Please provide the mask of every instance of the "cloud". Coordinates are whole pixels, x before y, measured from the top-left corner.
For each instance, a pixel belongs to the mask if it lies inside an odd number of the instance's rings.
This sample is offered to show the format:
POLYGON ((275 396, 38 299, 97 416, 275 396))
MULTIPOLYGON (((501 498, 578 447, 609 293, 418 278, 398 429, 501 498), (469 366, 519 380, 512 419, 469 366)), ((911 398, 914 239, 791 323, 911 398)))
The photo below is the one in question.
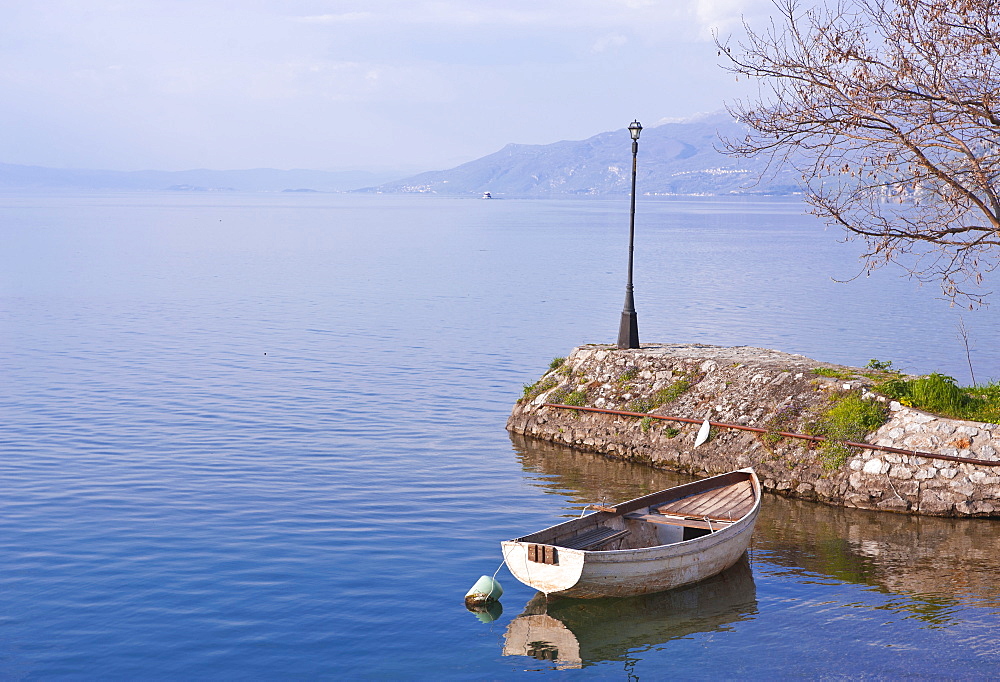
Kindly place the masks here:
POLYGON ((376 15, 370 12, 347 12, 349 13, 316 15, 308 16, 297 16, 291 17, 292 21, 304 23, 321 24, 329 24, 352 23, 375 19, 376 15))
POLYGON ((113 0, 48 0, 44 3, 15 3, 0 24, 0 123, 0 162, 120 168, 271 165, 350 168, 358 157, 369 163, 437 166, 486 154, 510 142, 543 143, 561 139, 581 139, 637 118, 651 120, 718 108, 737 86, 716 67, 709 28, 756 15, 769 0, 506 0, 502 3, 465 0, 243 0, 237 13, 230 0, 172 0, 168 3, 113 0), (376 126, 387 133, 376 142, 358 140, 357 130, 376 126), (454 120, 477 122, 456 130, 454 120))
POLYGON ((427 102, 449 102, 457 96, 453 86, 443 74, 426 66, 410 64, 383 64, 367 62, 336 62, 314 61, 278 65, 258 74, 252 83, 259 99, 296 99, 304 102, 317 98, 327 102, 378 103, 404 101, 414 105, 427 102))
MULTIPOLYGON (((340 13, 292 17, 294 21, 324 25, 366 22, 372 25, 488 26, 500 29, 518 27, 561 29, 607 29, 612 26, 620 33, 653 31, 662 38, 697 35, 699 39, 707 38, 711 28, 730 24, 739 20, 742 14, 758 12, 760 8, 770 6, 768 0, 548 0, 542 4, 534 0, 509 0, 503 3, 471 2, 467 0, 419 0, 403 3, 392 0, 366 0, 355 3, 359 9, 348 9, 340 13), (697 31, 691 32, 691 21, 698 22, 697 31)), ((341 4, 350 8, 351 1, 341 4)))
POLYGON ((774 6, 768 0, 695 0, 694 14, 700 28, 701 35, 708 38, 714 30, 720 33, 727 33, 739 27, 745 19, 751 22, 756 18, 768 15, 774 6))
POLYGON ((595 41, 591 48, 594 53, 601 53, 616 49, 628 43, 628 38, 620 33, 614 33, 602 36, 595 41))

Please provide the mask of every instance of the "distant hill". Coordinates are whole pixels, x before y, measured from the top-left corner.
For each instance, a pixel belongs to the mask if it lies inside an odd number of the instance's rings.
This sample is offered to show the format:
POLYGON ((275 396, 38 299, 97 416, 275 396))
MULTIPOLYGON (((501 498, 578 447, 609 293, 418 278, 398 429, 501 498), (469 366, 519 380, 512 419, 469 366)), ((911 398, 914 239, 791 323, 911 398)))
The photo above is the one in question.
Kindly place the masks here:
MULTIPOLYGON (((631 180, 631 146, 628 131, 621 129, 578 141, 565 141, 544 145, 510 144, 495 153, 448 170, 426 172, 399 180, 400 174, 380 174, 357 171, 336 172, 304 170, 252 169, 248 170, 128 171, 59 169, 0 163, 0 189, 73 190, 167 190, 182 192, 222 191, 424 193, 479 196, 488 191, 495 197, 601 196, 628 194, 631 180)), ((636 192, 647 195, 789 194, 798 191, 798 175, 785 169, 763 175, 767 165, 760 159, 733 159, 717 151, 720 136, 736 138, 745 135, 745 129, 724 112, 644 127, 640 140, 636 192)))
MULTIPOLYGON (((631 141, 627 130, 600 133, 583 141, 566 141, 543 145, 510 144, 495 153, 448 170, 429 172, 357 191, 389 193, 431 193, 455 195, 479 195, 488 191, 495 197, 592 196, 628 194, 631 181, 631 141)), ((637 178, 637 194, 659 195, 786 194, 798 191, 798 176, 786 170, 766 176, 759 184, 758 179, 767 167, 760 159, 735 159, 718 152, 719 136, 741 137, 746 134, 742 126, 725 113, 716 113, 677 122, 669 122, 644 128, 640 136, 637 178)))
POLYGON ((0 189, 130 190, 217 191, 244 191, 248 192, 293 190, 298 191, 341 192, 391 180, 401 174, 372 173, 357 171, 330 172, 326 171, 259 169, 222 171, 214 170, 164 171, 126 171, 63 169, 7 164, 0 164, 0 189))

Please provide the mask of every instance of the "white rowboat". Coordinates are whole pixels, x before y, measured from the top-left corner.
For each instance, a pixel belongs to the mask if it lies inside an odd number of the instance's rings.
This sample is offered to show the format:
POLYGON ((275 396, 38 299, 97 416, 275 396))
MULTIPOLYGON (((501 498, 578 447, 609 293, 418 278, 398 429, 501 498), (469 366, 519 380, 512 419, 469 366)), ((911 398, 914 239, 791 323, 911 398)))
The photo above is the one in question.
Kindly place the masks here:
POLYGON ((502 544, 504 559, 511 572, 518 580, 553 597, 591 598, 647 594, 695 583, 720 573, 737 562, 749 545, 761 502, 761 485, 752 469, 743 469, 668 489, 609 507, 598 507, 599 511, 502 544))

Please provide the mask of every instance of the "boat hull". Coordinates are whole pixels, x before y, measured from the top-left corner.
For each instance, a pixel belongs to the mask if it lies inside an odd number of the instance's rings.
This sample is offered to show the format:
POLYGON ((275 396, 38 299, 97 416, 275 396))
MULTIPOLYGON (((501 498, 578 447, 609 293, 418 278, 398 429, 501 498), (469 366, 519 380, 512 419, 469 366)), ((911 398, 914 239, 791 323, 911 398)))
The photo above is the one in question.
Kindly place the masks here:
MULTIPOLYGON (((562 547, 555 543, 556 563, 540 563, 531 557, 532 545, 538 545, 538 539, 532 536, 502 543, 505 561, 510 571, 518 580, 553 597, 591 598, 632 596, 667 590, 699 582, 720 573, 736 563, 746 551, 750 543, 760 506, 760 488, 755 476, 750 472, 755 497, 751 510, 736 521, 714 532, 687 540, 643 548, 593 551, 562 547)), ((558 535, 560 526, 570 526, 575 520, 546 530, 551 535, 558 535)), ((603 522, 608 523, 618 515, 598 511, 605 516, 603 522)), ((623 504, 633 506, 646 498, 623 504)))

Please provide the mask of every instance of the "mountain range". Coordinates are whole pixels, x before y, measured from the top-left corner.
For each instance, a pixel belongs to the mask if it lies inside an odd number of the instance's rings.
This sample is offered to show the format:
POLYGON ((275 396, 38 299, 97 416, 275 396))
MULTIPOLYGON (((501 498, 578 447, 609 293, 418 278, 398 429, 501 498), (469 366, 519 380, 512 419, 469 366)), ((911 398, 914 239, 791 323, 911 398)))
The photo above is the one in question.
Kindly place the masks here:
POLYGON ((399 177, 399 173, 377 173, 358 171, 279 170, 274 169, 159 171, 154 170, 132 171, 57 169, 35 166, 0 164, 0 189, 113 190, 139 191, 160 190, 191 191, 240 191, 251 192, 274 191, 302 191, 341 192, 399 177))
MULTIPOLYGON (((521 197, 598 196, 628 194, 631 182, 631 139, 627 130, 621 129, 577 141, 565 141, 542 145, 510 144, 494 153, 448 170, 424 172, 398 181, 399 174, 377 174, 368 172, 258 169, 245 170, 129 171, 58 169, 0 163, 0 189, 224 191, 418 193, 466 196, 521 197)), ((798 177, 789 169, 768 170, 765 159, 734 159, 720 152, 720 138, 742 138, 747 130, 724 112, 680 120, 665 121, 646 127, 640 135, 637 171, 637 195, 789 194, 799 191, 798 177)))
MULTIPOLYGON (((495 153, 448 170, 427 172, 359 191, 389 193, 429 193, 453 195, 478 195, 489 191, 493 197, 595 196, 625 194, 631 190, 631 137, 626 129, 598 134, 583 141, 566 141, 543 145, 510 144, 495 153)), ((637 163, 637 194, 656 195, 783 194, 799 192, 798 176, 788 168, 770 172, 764 159, 733 159, 720 151, 720 137, 739 139, 746 135, 746 129, 726 113, 715 113, 678 121, 666 121, 643 129, 640 135, 637 163)))

